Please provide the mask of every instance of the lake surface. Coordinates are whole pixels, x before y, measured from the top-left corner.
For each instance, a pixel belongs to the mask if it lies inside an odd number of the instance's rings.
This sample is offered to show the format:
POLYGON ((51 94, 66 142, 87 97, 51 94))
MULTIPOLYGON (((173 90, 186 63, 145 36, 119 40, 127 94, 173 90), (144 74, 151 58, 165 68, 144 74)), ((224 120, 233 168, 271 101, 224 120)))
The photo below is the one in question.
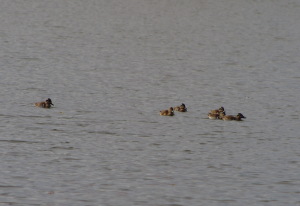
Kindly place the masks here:
POLYGON ((0 205, 46 205, 165 206, 211 206, 300 205, 300 130, 299 126, 300 82, 300 2, 296 0, 228 0, 146 1, 126 0, 54 1, 38 0, 24 1, 1 0, 0 15, 0 102, 0 205), (231 121, 209 120, 206 115, 209 111, 224 106, 227 113, 233 115, 241 113, 248 118, 243 121, 231 121), (188 109, 186 113, 176 113, 173 117, 160 116, 158 111, 179 105, 184 102, 188 109), (44 101, 50 97, 55 106, 49 110, 35 107, 34 102, 44 101))

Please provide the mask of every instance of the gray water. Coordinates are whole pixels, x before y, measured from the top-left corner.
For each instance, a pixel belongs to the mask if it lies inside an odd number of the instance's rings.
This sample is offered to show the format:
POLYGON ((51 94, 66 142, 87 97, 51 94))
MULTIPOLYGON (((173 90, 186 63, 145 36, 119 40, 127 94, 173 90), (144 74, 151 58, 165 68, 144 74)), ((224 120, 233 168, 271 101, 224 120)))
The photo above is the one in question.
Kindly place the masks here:
POLYGON ((62 1, 30 0, 1 0, 0 15, 0 102, 0 205, 47 205, 164 206, 182 206, 199 205, 208 206, 300 205, 300 137, 299 133, 300 33, 300 2, 296 0, 215 0, 211 1, 187 0, 138 1, 134 0, 70 0, 62 1), (241 122, 231 121, 209 120, 206 115, 211 110, 224 106, 227 114, 235 115, 240 112, 248 118, 241 122), (188 109, 187 113, 177 113, 172 117, 159 116, 159 111, 185 103, 188 109), (46 100, 52 98, 55 107, 49 109, 36 108, 33 103, 46 100))

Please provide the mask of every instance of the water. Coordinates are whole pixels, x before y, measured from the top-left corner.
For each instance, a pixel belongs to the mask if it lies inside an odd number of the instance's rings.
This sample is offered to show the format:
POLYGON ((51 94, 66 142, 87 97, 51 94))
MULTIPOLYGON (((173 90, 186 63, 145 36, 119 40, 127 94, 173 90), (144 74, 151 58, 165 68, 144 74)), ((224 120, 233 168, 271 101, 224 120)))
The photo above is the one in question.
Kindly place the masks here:
POLYGON ((299 66, 300 31, 298 27, 300 2, 296 0, 278 1, 234 1, 176 1, 135 1, 131 0, 91 1, 20 1, 2 0, 0 11, 0 84, 1 88, 0 129, 0 159, 1 163, 0 184, 0 205, 158 205, 162 206, 209 205, 300 205, 299 150, 299 83, 300 77, 299 66), (224 106, 228 114, 242 113, 248 118, 242 122, 227 122, 207 119, 206 112, 224 106), (159 111, 185 103, 188 109, 188 113, 176 113, 174 117, 159 116, 159 111), (50 109, 35 108, 33 103, 45 100, 51 98, 55 106, 50 109))

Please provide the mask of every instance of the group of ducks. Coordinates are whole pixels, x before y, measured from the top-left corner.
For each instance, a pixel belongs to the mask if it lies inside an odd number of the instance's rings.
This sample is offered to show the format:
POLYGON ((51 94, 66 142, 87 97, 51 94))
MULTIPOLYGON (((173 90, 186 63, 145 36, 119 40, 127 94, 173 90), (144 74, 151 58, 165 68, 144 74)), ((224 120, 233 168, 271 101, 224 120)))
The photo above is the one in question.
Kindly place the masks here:
MULTIPOLYGON (((209 119, 218 119, 226 121, 234 120, 238 121, 242 121, 242 118, 246 118, 243 114, 239 113, 238 112, 237 116, 230 115, 226 115, 226 113, 224 109, 224 107, 220 107, 220 108, 215 110, 211 110, 207 115, 209 119)), ((161 114, 159 115, 168 116, 174 116, 174 111, 185 112, 187 112, 187 109, 184 103, 182 103, 181 106, 177 106, 173 108, 174 107, 170 107, 169 110, 165 110, 158 112, 161 114)))
MULTIPOLYGON (((237 116, 230 115, 226 115, 226 113, 224 109, 224 107, 220 107, 220 108, 215 110, 211 110, 207 115, 209 119, 214 119, 227 120, 231 120, 242 121, 242 118, 246 118, 243 114, 239 113, 238 112, 237 116)), ((158 112, 163 116, 174 116, 174 111, 183 112, 187 112, 187 109, 184 103, 183 102, 180 106, 172 107, 169 108, 169 110, 165 110, 158 112)), ((43 108, 51 108, 51 105, 55 106, 54 105, 51 99, 49 98, 44 102, 39 102, 35 103, 35 106, 43 108)))
POLYGON ((238 112, 237 116, 230 115, 226 115, 226 113, 224 109, 224 107, 220 107, 219 109, 215 110, 211 110, 207 115, 209 119, 218 119, 226 121, 234 120, 238 121, 242 121, 242 118, 246 118, 243 114, 239 113, 238 112))
POLYGON ((174 110, 173 107, 170 107, 169 110, 165 110, 158 112, 161 114, 159 115, 168 116, 174 116, 174 111, 185 112, 187 112, 187 109, 184 103, 182 103, 181 106, 178 106, 174 107, 174 110))

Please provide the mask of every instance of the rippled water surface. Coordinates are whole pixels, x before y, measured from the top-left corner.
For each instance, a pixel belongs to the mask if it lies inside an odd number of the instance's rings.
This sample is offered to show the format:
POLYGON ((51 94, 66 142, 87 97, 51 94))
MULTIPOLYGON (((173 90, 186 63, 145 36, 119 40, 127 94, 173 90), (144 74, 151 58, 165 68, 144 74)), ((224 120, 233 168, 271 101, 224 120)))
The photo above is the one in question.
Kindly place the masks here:
POLYGON ((114 206, 151 205, 155 206, 220 205, 224 206, 285 205, 300 205, 300 167, 299 104, 300 64, 299 60, 300 36, 300 4, 298 0, 274 1, 241 0, 215 1, 181 0, 141 1, 130 0, 50 1, 39 0, 25 1, 2 0, 0 10, 0 85, 1 89, 0 126, 0 205, 101 205, 114 206), (227 114, 243 113, 248 118, 241 122, 233 121, 209 120, 206 115, 210 110, 224 106, 227 114), (188 109, 186 113, 177 113, 172 117, 160 116, 158 111, 185 103, 188 109), (36 108, 33 103, 43 101, 50 97, 55 105, 50 109, 36 108))

